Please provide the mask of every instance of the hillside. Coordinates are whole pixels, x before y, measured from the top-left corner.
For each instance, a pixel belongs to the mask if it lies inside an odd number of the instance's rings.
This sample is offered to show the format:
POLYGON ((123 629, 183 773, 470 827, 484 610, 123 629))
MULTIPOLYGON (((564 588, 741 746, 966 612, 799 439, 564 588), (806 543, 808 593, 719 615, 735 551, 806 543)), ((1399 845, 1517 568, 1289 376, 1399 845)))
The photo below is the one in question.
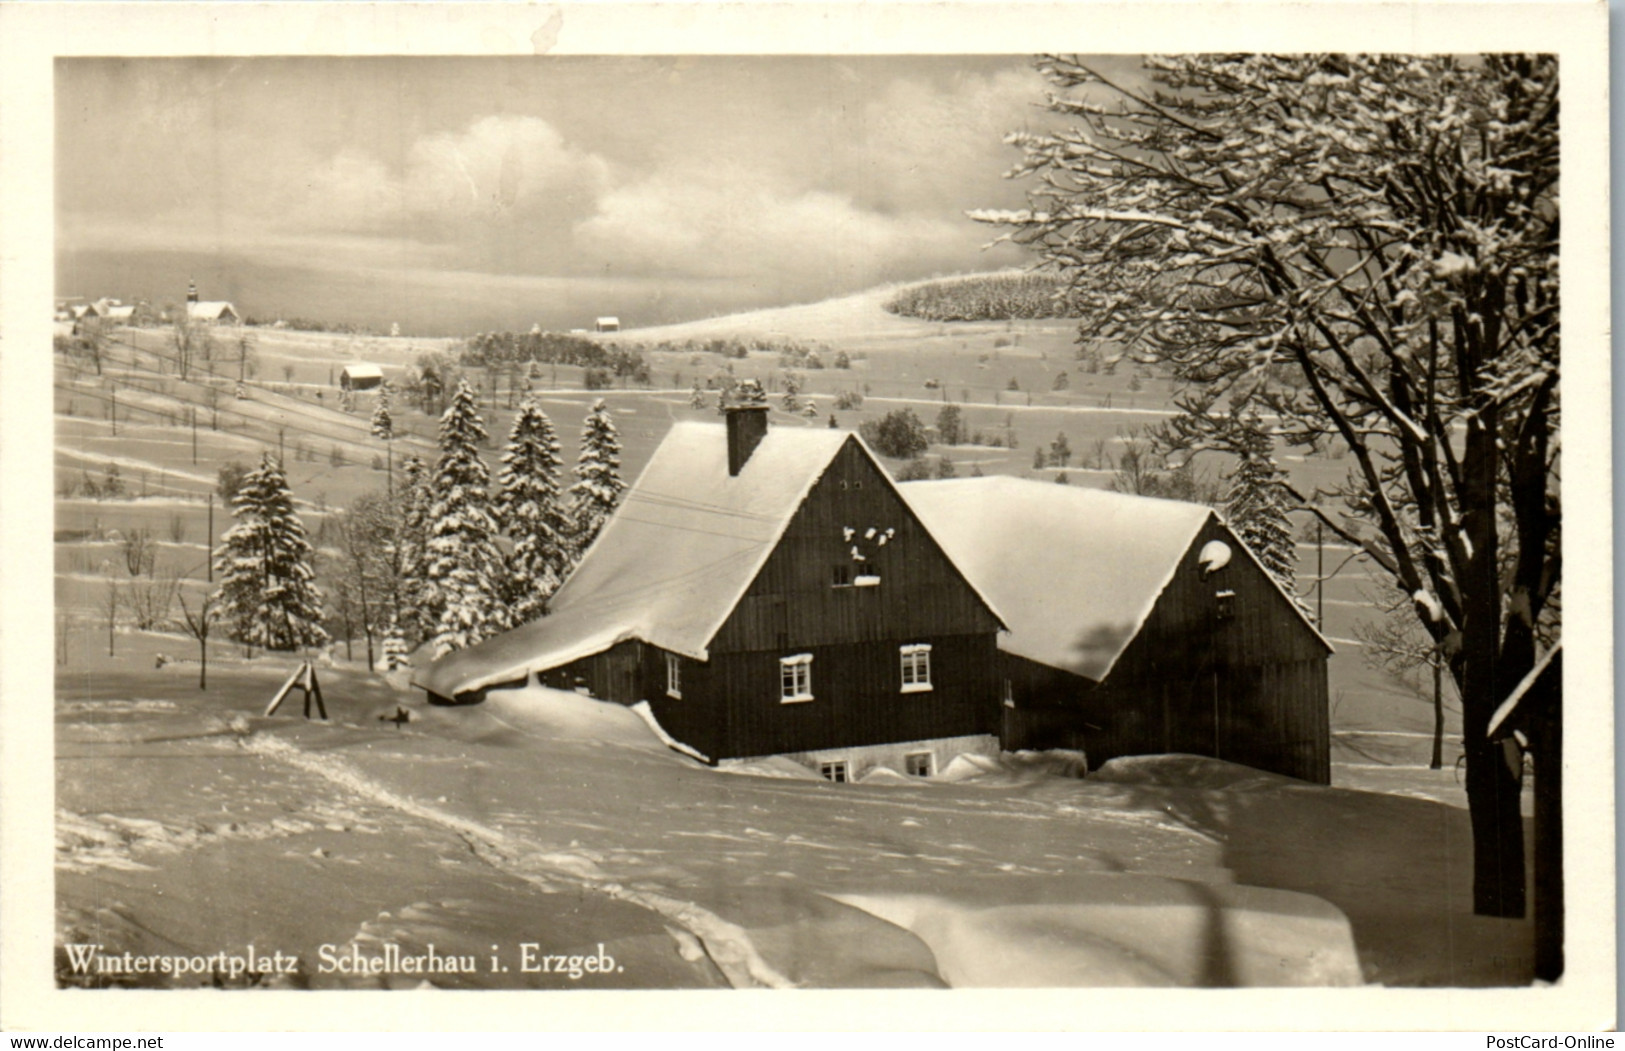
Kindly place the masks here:
MULTIPOLYGON (((620 334, 601 337, 610 340, 645 342, 700 340, 718 338, 785 340, 841 344, 864 350, 909 349, 919 341, 943 337, 950 326, 957 333, 1004 330, 1006 322, 943 323, 889 313, 884 305, 903 289, 932 284, 932 280, 882 286, 813 303, 764 309, 669 325, 624 329, 620 334)), ((1063 335, 1069 343, 1076 328, 1075 322, 1060 319, 1029 324, 1063 335)))

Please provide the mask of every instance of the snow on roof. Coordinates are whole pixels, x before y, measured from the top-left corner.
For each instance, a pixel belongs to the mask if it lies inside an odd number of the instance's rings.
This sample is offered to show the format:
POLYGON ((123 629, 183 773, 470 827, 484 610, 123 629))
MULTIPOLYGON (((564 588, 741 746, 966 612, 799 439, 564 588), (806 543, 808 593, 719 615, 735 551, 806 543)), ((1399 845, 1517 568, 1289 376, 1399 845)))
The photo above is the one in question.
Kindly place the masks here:
POLYGON ((901 487, 907 499, 962 571, 1003 612, 1011 631, 998 639, 1001 650, 1101 682, 1142 626, 1191 545, 1213 513, 1207 506, 1006 477, 986 477, 910 483, 901 487))
POLYGON ((434 662, 414 677, 414 683, 446 698, 597 654, 624 640, 636 638, 672 652, 702 660, 709 659, 706 648, 779 541, 792 516, 846 441, 862 442, 846 431, 793 426, 771 427, 736 477, 729 475, 725 429, 720 423, 680 422, 675 424, 598 538, 550 602, 549 615, 434 662))
POLYGON ((1006 477, 992 477, 909 483, 903 488, 908 500, 960 568, 1004 613, 1011 630, 998 641, 1002 650, 1101 681, 1141 627, 1212 510, 1204 506, 1006 477))
POLYGON ((223 301, 205 301, 201 302, 188 302, 186 306, 189 318, 200 320, 216 320, 227 315, 233 317, 237 316, 235 309, 231 303, 223 301))
POLYGON ((352 363, 344 366, 342 372, 353 379, 360 378, 382 378, 383 374, 382 368, 376 364, 360 363, 352 363))

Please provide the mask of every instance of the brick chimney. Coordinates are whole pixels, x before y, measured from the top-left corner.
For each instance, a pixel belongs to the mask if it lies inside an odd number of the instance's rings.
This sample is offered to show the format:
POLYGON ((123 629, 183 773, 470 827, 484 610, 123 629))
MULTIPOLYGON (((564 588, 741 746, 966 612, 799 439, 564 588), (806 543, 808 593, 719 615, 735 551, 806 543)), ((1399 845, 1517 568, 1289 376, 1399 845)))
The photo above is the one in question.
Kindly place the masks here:
POLYGON ((768 426, 768 404, 759 384, 752 380, 746 380, 739 386, 736 403, 724 406, 729 474, 736 477, 766 434, 768 426))

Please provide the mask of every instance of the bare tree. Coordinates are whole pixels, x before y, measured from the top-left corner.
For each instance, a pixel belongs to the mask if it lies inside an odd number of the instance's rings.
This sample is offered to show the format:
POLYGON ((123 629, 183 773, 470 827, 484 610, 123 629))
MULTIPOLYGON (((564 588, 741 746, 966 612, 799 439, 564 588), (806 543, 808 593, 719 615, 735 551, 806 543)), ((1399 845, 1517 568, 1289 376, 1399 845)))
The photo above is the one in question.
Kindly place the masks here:
POLYGON ((1406 694, 1432 702, 1433 728, 1429 767, 1435 770, 1442 769, 1445 722, 1442 675, 1446 661, 1442 651, 1416 619, 1414 605, 1410 597, 1389 586, 1380 588, 1380 594, 1373 596, 1373 604, 1384 616, 1356 624, 1354 631, 1362 643, 1361 660, 1368 666, 1381 671, 1406 694), (1421 681, 1424 674, 1431 678, 1431 689, 1421 681))
POLYGON ((129 611, 136 628, 143 631, 159 629, 168 626, 179 587, 178 577, 171 571, 142 579, 135 578, 122 585, 124 604, 129 611))
POLYGON ((102 613, 107 631, 109 657, 115 657, 115 636, 118 614, 122 604, 119 584, 109 563, 103 562, 104 584, 97 609, 102 613))
POLYGON ((183 380, 189 379, 191 369, 196 362, 209 360, 212 356, 212 337, 208 326, 191 318, 185 307, 179 307, 173 313, 171 340, 174 349, 178 375, 183 380))
POLYGON ((183 624, 188 634, 199 642, 200 650, 200 671, 199 686, 200 690, 207 690, 207 642, 216 614, 214 606, 214 595, 210 592, 205 594, 195 615, 187 603, 184 593, 178 591, 176 597, 182 611, 183 624))
POLYGON ((144 573, 151 575, 154 569, 156 553, 156 545, 150 530, 144 527, 136 527, 130 529, 124 536, 122 544, 126 567, 131 576, 135 577, 144 573))

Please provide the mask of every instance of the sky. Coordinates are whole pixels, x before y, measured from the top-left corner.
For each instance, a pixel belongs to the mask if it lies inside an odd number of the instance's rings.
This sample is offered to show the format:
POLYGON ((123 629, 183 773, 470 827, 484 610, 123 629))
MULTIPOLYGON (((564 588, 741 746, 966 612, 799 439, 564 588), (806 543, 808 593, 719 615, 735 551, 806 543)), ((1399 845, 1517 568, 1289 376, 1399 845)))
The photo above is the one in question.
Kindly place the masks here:
POLYGON ((63 59, 56 65, 57 294, 175 301, 194 277, 204 299, 231 299, 246 315, 348 321, 432 336, 496 329, 584 327, 606 313, 633 327, 824 298, 887 282, 1026 263, 1027 255, 1009 244, 985 248, 1000 232, 965 219, 967 208, 1018 206, 1024 186, 1001 177, 1020 156, 1002 136, 1043 123, 1043 84, 1026 56, 884 56, 738 57, 547 56, 517 58, 63 59))

